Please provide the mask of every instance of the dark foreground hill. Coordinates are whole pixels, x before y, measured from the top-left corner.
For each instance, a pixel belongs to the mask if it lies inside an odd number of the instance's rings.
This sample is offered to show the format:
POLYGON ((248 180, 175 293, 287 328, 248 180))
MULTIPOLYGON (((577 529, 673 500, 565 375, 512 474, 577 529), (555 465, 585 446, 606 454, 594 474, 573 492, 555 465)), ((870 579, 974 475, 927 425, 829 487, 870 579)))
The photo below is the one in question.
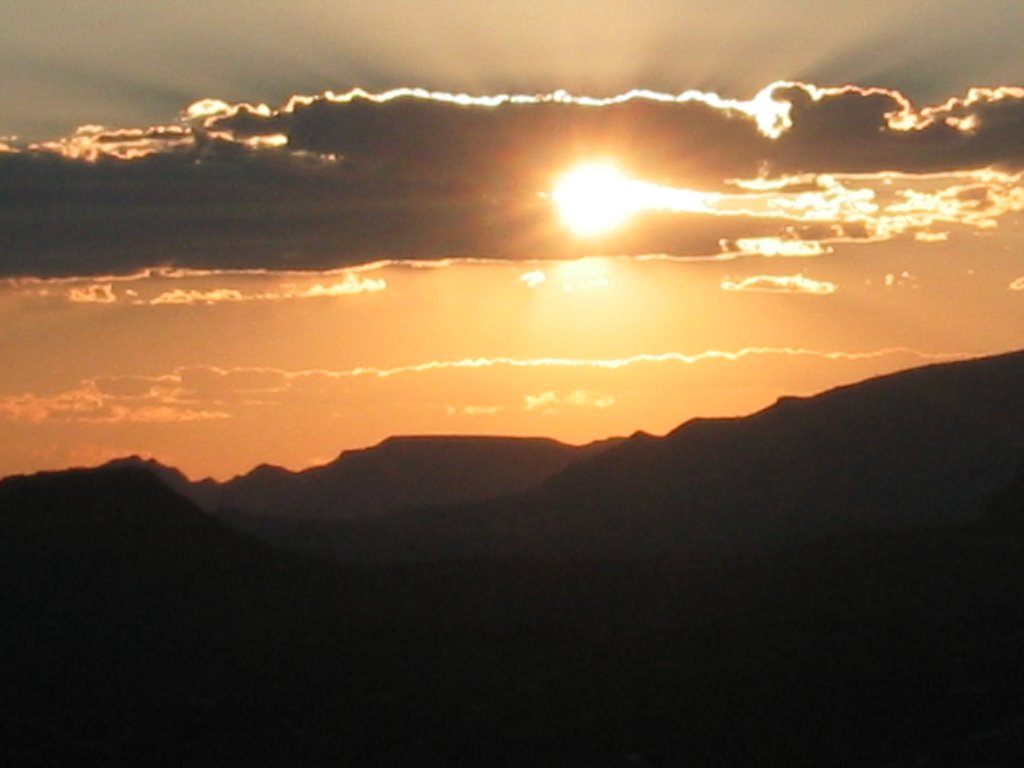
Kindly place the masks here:
POLYGON ((1017 765, 1024 753, 1018 726, 1024 710, 1024 542, 1013 522, 834 537, 775 556, 721 560, 695 567, 677 559, 587 560, 560 557, 461 561, 376 570, 344 570, 275 552, 226 529, 144 472, 98 469, 0 481, 0 757, 5 765, 496 765, 500 766, 1017 765))
POLYGON ((59 764, 68 759, 127 759, 120 754, 149 754, 171 764, 177 746, 169 734, 185 739, 189 728, 206 729, 204 707, 226 694, 220 686, 230 685, 229 699, 241 694, 247 678, 258 679, 267 653, 281 642, 277 627, 289 626, 289 634, 309 624, 305 617, 323 610, 320 571, 315 566, 243 537, 167 488, 149 472, 126 468, 74 471, 8 478, 0 482, 0 615, 4 616, 0 645, 0 686, 4 691, 0 738, 7 764, 59 764))
POLYGON ((210 511, 224 511, 240 519, 273 516, 291 520, 341 520, 374 517, 385 512, 420 507, 479 501, 531 489, 576 461, 596 455, 619 441, 612 439, 576 447, 547 438, 455 436, 407 436, 390 438, 369 448, 343 452, 331 463, 296 472, 266 464, 222 484, 209 480, 191 483, 179 471, 137 458, 117 460, 108 466, 136 466, 145 468, 210 511))
POLYGON ((1011 481, 992 496, 986 510, 986 522, 995 528, 1008 529, 1015 529, 1024 532, 1024 465, 1011 481))
POLYGON ((532 491, 488 502, 385 516, 378 522, 345 526, 318 525, 282 527, 276 534, 294 546, 328 552, 342 559, 387 561, 494 555, 661 556, 703 557, 782 549, 833 534, 884 528, 902 528, 967 522, 979 516, 988 498, 1014 476, 1024 452, 1024 352, 926 367, 889 375, 804 398, 785 398, 753 416, 727 419, 694 419, 662 438, 639 434, 585 461, 575 463, 532 491))

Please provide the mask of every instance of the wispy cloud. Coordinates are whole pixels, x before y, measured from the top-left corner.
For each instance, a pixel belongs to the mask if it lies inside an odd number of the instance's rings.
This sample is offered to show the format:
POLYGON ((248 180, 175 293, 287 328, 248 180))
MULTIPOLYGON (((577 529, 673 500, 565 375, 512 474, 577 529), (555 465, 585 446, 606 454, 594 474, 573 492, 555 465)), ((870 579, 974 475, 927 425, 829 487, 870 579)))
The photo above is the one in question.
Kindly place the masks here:
POLYGON ((202 304, 207 305, 226 303, 280 301, 302 299, 333 298, 382 291, 387 287, 386 281, 379 278, 359 278, 355 273, 349 272, 343 279, 332 282, 317 282, 303 286, 292 284, 283 285, 274 290, 259 292, 244 292, 237 289, 221 288, 206 290, 178 288, 163 292, 148 300, 134 299, 132 303, 156 306, 161 304, 184 305, 202 304))
POLYGON ((589 407, 601 409, 609 408, 615 404, 615 398, 611 394, 579 389, 564 394, 560 394, 552 390, 545 391, 537 394, 524 396, 524 411, 536 411, 546 414, 553 414, 566 407, 589 407))
POLYGON ((104 283, 95 283, 81 287, 75 287, 70 289, 67 294, 68 300, 74 303, 90 303, 109 304, 117 302, 117 297, 110 282, 104 283))
POLYGON ((507 410, 506 406, 496 405, 454 405, 450 404, 444 407, 447 415, 452 416, 460 415, 465 416, 492 416, 507 410))
POLYGON ((274 272, 266 270, 205 270, 153 268, 123 275, 108 275, 97 280, 79 277, 41 278, 14 278, 0 281, 0 288, 7 288, 29 298, 52 299, 62 297, 71 303, 86 304, 125 304, 134 306, 187 305, 210 305, 226 303, 289 301, 293 300, 335 298, 382 291, 387 288, 386 279, 366 274, 390 266, 379 262, 364 266, 339 270, 274 272))
POLYGON ((791 347, 747 347, 735 351, 711 350, 690 354, 677 352, 645 353, 618 358, 571 358, 549 357, 534 358, 482 357, 457 360, 435 361, 385 368, 367 366, 338 371, 311 371, 291 375, 307 375, 315 373, 335 378, 370 376, 381 378, 407 374, 456 369, 478 369, 498 367, 521 368, 585 368, 614 370, 640 364, 674 363, 688 365, 712 360, 733 361, 752 356, 778 356, 807 357, 828 360, 863 360, 903 354, 921 360, 953 360, 974 357, 974 353, 954 352, 927 352, 904 347, 896 347, 860 352, 828 351, 791 347))
MULTIPOLYGON (((186 366, 158 375, 125 375, 88 378, 69 389, 52 394, 26 392, 0 395, 0 419, 25 423, 173 423, 230 419, 245 409, 304 401, 312 396, 329 398, 346 395, 349 380, 361 378, 378 379, 443 371, 480 371, 499 368, 528 369, 591 369, 613 371, 640 365, 694 365, 713 361, 729 363, 755 357, 805 358, 832 361, 861 361, 888 358, 908 358, 919 362, 964 359, 977 355, 960 352, 930 352, 901 347, 862 351, 832 351, 786 347, 750 347, 737 350, 708 350, 691 354, 672 352, 633 355, 619 358, 533 358, 487 357, 419 363, 388 368, 360 367, 345 369, 286 369, 267 367, 186 366)), ((523 396, 522 409, 539 412, 581 407, 604 409, 616 404, 614 393, 581 388, 567 391, 549 390, 523 396)), ((498 404, 446 405, 448 415, 494 415, 513 406, 498 404)))
POLYGON ((794 275, 757 275, 735 280, 728 278, 723 279, 720 284, 721 288, 726 291, 741 292, 745 291, 752 292, 785 293, 819 295, 830 295, 837 290, 836 284, 829 281, 810 279, 801 274, 794 275))
POLYGON ((10 421, 38 424, 50 422, 66 423, 73 422, 99 424, 128 423, 173 423, 227 419, 231 415, 223 411, 193 406, 176 400, 176 390, 158 386, 160 380, 154 379, 150 388, 144 394, 126 395, 103 390, 97 379, 84 381, 76 388, 48 396, 26 393, 0 396, 0 417, 10 421))

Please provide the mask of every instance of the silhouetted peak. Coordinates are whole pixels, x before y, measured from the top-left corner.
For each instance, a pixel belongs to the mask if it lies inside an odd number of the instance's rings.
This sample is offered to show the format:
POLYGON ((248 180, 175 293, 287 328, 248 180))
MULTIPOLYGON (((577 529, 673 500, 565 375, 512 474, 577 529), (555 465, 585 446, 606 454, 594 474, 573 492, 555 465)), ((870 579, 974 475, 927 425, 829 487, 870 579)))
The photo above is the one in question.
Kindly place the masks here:
MULTIPOLYGON (((643 430, 636 430, 627 438, 634 441, 642 440, 654 440, 659 438, 643 430)), ((614 443, 619 441, 617 439, 613 438, 603 442, 614 443)))
POLYGON ((75 493, 85 494, 82 498, 87 499, 97 492, 132 489, 158 493, 170 491, 149 470, 149 463, 140 459, 141 465, 136 463, 132 457, 124 460, 118 460, 97 468, 76 468, 60 471, 48 471, 25 475, 10 476, 0 481, 0 499, 7 499, 24 494, 37 494, 40 499, 58 498, 75 493))
POLYGON ((95 540, 89 536, 110 534, 121 540, 142 534, 159 538, 171 532, 180 532, 217 525, 191 502, 172 490, 145 467, 123 465, 89 469, 79 469, 9 477, 0 482, 0 525, 7 529, 34 535, 43 534, 62 538, 82 535, 84 543, 95 540))
POLYGON ((138 454, 132 454, 127 456, 116 458, 111 460, 102 466, 108 467, 129 466, 146 466, 161 465, 155 459, 149 458, 145 458, 138 454))
POLYGON ((296 474, 295 472, 283 467, 266 463, 261 463, 255 467, 242 477, 257 478, 282 477, 296 474))
POLYGON ((164 464, 154 458, 145 458, 137 454, 114 459, 99 467, 112 469, 123 468, 131 468, 143 470, 157 477, 177 489, 187 485, 190 481, 186 475, 176 468, 164 464))

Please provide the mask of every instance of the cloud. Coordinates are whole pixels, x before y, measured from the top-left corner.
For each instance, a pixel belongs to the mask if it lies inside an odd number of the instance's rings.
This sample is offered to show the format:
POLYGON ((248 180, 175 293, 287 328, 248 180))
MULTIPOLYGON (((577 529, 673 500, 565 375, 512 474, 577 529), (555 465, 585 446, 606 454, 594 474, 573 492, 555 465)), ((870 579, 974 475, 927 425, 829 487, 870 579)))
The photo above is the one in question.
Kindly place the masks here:
POLYGON ((1024 276, 1021 276, 1012 281, 1009 285, 1009 290, 1020 291, 1024 291, 1024 276))
POLYGON ((796 347, 747 347, 736 350, 708 350, 691 354, 678 352, 644 353, 618 358, 569 358, 551 357, 533 358, 487 357, 432 361, 387 368, 363 366, 337 371, 315 370, 291 373, 291 377, 315 375, 338 379, 370 376, 380 378, 453 369, 481 369, 498 367, 521 368, 585 368, 615 370, 641 364, 674 363, 688 365, 712 360, 733 361, 752 356, 776 356, 807 357, 828 360, 861 360, 903 355, 922 360, 947 360, 966 359, 977 355, 964 352, 930 352, 903 347, 894 347, 860 352, 819 350, 796 347))
POLYGON ((564 394, 560 394, 550 390, 534 395, 524 395, 524 411, 536 411, 546 414, 553 414, 565 407, 591 407, 601 409, 609 408, 615 404, 615 399, 611 394, 594 392, 580 389, 564 394))
POLYGON ((154 306, 164 304, 189 305, 199 304, 210 305, 225 303, 276 301, 303 299, 332 298, 385 290, 388 284, 382 279, 360 278, 350 272, 341 280, 326 283, 318 282, 302 287, 286 285, 274 290, 264 292, 246 293, 236 289, 221 288, 209 290, 185 289, 178 288, 161 293, 147 301, 137 300, 133 303, 147 303, 154 306))
MULTIPOLYGON (((106 390, 99 379, 85 380, 78 387, 48 396, 28 393, 0 396, 0 417, 10 421, 37 424, 52 422, 65 423, 75 422, 97 424, 130 423, 172 423, 217 420, 231 418, 225 411, 191 406, 176 399, 177 389, 166 386, 174 378, 161 377, 148 379, 149 387, 129 393, 106 390)), ((128 377, 138 385, 142 377, 128 377)))
POLYGON ((898 273, 887 273, 883 279, 883 283, 886 288, 904 288, 917 289, 919 285, 918 277, 905 270, 898 273))
POLYGON ((785 182, 754 191, 745 186, 740 194, 720 194, 708 200, 707 213, 719 216, 744 217, 752 219, 778 219, 796 223, 786 227, 786 236, 724 238, 719 242, 723 253, 754 254, 765 256, 815 256, 830 252, 825 244, 838 242, 887 240, 910 232, 921 242, 937 242, 942 238, 931 231, 931 227, 955 225, 980 229, 993 229, 1001 216, 1024 210, 1024 190, 1021 173, 1008 173, 987 169, 952 173, 917 175, 888 172, 873 174, 828 174, 794 177, 785 182), (801 235, 794 227, 814 227, 818 229, 817 236, 801 235))
POLYGON ((772 97, 790 104, 788 129, 780 139, 772 161, 789 173, 825 170, 837 173, 876 172, 886 170, 916 173, 929 173, 1000 166, 1009 169, 1020 169, 1024 163, 1024 147, 1012 138, 1024 125, 1024 89, 1015 87, 971 88, 965 96, 951 98, 939 105, 916 108, 900 93, 889 89, 852 87, 822 88, 807 84, 780 84, 773 89, 772 97))
MULTIPOLYGON (((812 255, 814 238, 785 236, 786 226, 838 226, 876 240, 956 225, 989 228, 1005 213, 1024 210, 1021 171, 1024 167, 1024 88, 977 88, 935 105, 916 107, 895 90, 785 82, 770 85, 747 101, 694 91, 674 95, 640 90, 602 100, 566 94, 473 96, 412 89, 293 97, 280 107, 207 100, 188 106, 177 123, 140 128, 81 127, 71 136, 0 151, 0 276, 115 276, 167 264, 197 270, 322 270, 380 261, 448 259, 454 257, 563 259, 598 254, 712 256, 719 241, 748 244, 748 253, 786 255, 812 255), (636 184, 639 210, 626 228, 584 241, 566 230, 550 195, 558 175, 584 161, 611 157, 636 184)), ((238 297, 176 294, 167 301, 215 302, 238 297)), ((347 287, 323 285, 322 294, 347 293, 347 287)))
POLYGON ((519 278, 520 282, 524 283, 527 287, 532 288, 542 285, 547 281, 546 273, 542 270, 532 270, 522 274, 519 278))
POLYGON ((70 136, 51 141, 28 144, 28 152, 53 154, 67 159, 94 163, 102 159, 134 160, 157 154, 174 152, 194 146, 195 137, 188 127, 179 125, 158 126, 142 129, 126 129, 110 130, 100 125, 82 125, 70 136))
POLYGON ((698 168, 707 159, 693 157, 694 138, 701 138, 718 152, 716 173, 738 160, 777 163, 781 172, 869 172, 885 170, 928 172, 1003 165, 1021 168, 1024 151, 1014 139, 1024 122, 1024 87, 974 88, 941 104, 916 109, 900 91, 853 86, 823 87, 801 82, 777 82, 766 87, 749 101, 722 98, 716 94, 690 91, 677 95, 638 90, 610 98, 597 99, 566 94, 473 96, 404 88, 376 95, 358 89, 339 95, 328 92, 314 97, 294 97, 279 109, 244 103, 192 109, 205 131, 221 132, 228 138, 286 134, 293 149, 343 156, 393 156, 398 143, 407 161, 441 154, 455 158, 515 148, 517 144, 550 150, 566 132, 598 145, 629 137, 649 137, 653 142, 641 148, 623 142, 627 156, 640 151, 649 154, 636 159, 636 166, 654 168, 651 155, 667 148, 671 171, 685 157, 698 168), (461 149, 438 143, 445 135, 465 139, 461 149), (746 148, 735 143, 740 138, 754 142, 746 148), (711 141, 710 131, 723 131, 711 141))
POLYGON ((831 250, 819 240, 806 240, 795 238, 762 237, 758 238, 740 238, 733 242, 726 240, 720 241, 723 253, 731 252, 740 255, 758 255, 768 257, 810 257, 819 256, 827 253, 831 250))
POLYGON ((191 304, 202 303, 208 305, 218 303, 243 301, 245 297, 240 291, 233 289, 221 289, 207 291, 176 289, 164 292, 147 302, 152 305, 169 304, 191 304))
POLYGON ((832 282, 808 278, 801 274, 794 275, 758 275, 735 280, 728 278, 723 279, 720 285, 723 290, 737 292, 786 293, 793 294, 829 295, 837 291, 837 286, 832 282))
MULTIPOLYGON (((351 396, 351 378, 386 379, 397 376, 456 370, 471 372, 499 368, 533 369, 556 368, 615 371, 638 365, 692 365, 709 362, 733 363, 750 357, 769 356, 841 361, 862 361, 896 357, 933 361, 963 359, 977 355, 960 352, 930 352, 901 347, 862 351, 822 350, 785 347, 753 347, 734 350, 708 350, 691 354, 676 352, 634 355, 620 358, 480 358, 428 362, 390 368, 308 369, 291 370, 269 367, 186 366, 157 375, 125 375, 88 378, 63 391, 48 394, 28 392, 0 394, 0 420, 37 425, 47 423, 111 424, 182 423, 229 420, 253 408, 311 402, 351 396)), ((586 389, 563 392, 546 390, 523 397, 522 410, 543 413, 575 408, 608 408, 616 404, 613 394, 586 389)), ((510 406, 483 404, 445 405, 448 415, 486 416, 508 410, 510 406)))
POLYGON ((933 232, 922 230, 914 233, 914 239, 920 242, 932 243, 945 242, 949 239, 949 232, 933 232))
MULTIPOLYGON (((0 288, 6 287, 30 298, 49 299, 60 295, 72 303, 125 304, 136 306, 185 305, 210 305, 226 303, 262 302, 333 298, 383 291, 388 287, 385 279, 364 274, 396 265, 379 262, 349 269, 317 271, 209 270, 154 268, 124 275, 104 276, 101 282, 79 277, 45 278, 14 278, 0 281, 0 288)), ((431 266, 448 266, 444 263, 431 266)))
POLYGON ((109 304, 117 301, 111 283, 97 283, 82 287, 71 288, 67 294, 69 301, 76 303, 92 303, 109 304))
POLYGON ((450 416, 460 415, 471 416, 486 416, 498 414, 506 410, 505 406, 495 405, 446 405, 445 410, 446 414, 450 416))
POLYGON ((285 293, 285 298, 315 298, 344 296, 368 292, 383 291, 386 287, 386 282, 381 279, 358 278, 355 274, 350 272, 343 280, 325 284, 316 283, 293 294, 285 293))

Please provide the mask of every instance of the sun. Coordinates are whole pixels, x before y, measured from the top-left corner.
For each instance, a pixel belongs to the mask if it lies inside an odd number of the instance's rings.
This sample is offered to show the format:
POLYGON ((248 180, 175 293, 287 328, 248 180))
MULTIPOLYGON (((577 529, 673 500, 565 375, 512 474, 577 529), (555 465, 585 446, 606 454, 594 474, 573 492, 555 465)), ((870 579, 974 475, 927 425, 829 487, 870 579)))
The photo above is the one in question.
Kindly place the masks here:
POLYGON ((606 233, 622 225, 639 207, 638 182, 625 177, 612 163, 596 162, 573 169, 560 178, 552 193, 552 198, 565 225, 575 233, 582 236, 594 236, 606 233))

